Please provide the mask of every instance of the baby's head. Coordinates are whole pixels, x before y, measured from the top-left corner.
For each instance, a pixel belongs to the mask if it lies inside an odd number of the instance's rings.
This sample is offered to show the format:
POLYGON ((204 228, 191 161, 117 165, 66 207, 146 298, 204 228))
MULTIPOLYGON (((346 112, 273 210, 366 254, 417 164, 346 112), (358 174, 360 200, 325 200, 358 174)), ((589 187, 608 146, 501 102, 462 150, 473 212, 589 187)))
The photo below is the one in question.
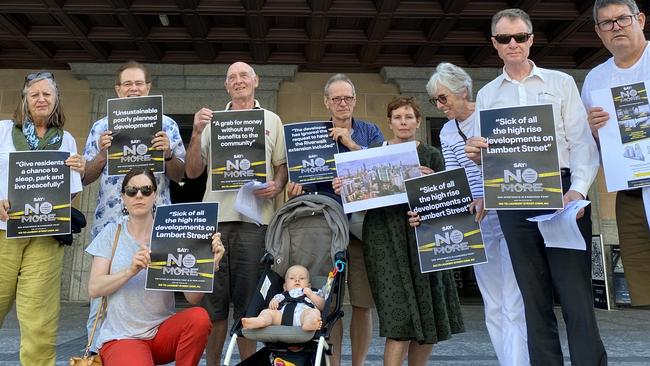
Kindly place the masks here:
POLYGON ((289 268, 286 273, 285 276, 284 290, 287 291, 297 288, 307 288, 311 287, 309 271, 304 266, 298 265, 294 265, 289 268))

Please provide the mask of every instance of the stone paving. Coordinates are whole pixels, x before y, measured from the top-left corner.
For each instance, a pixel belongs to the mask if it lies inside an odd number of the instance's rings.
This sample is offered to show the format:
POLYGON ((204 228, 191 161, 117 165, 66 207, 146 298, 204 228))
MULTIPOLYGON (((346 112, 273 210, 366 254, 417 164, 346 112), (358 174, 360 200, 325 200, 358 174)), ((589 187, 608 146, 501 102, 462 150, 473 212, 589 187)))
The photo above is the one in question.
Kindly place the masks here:
MULTIPOLYGON (((633 366, 650 365, 650 310, 624 308, 610 311, 597 310, 597 315, 602 337, 608 352, 610 366, 633 366)), ((465 320, 466 332, 454 336, 451 340, 443 342, 436 346, 430 358, 430 365, 452 365, 493 366, 498 364, 483 323, 483 313, 482 306, 478 304, 464 304, 462 308, 465 320)), ((85 344, 85 324, 88 308, 86 304, 74 302, 62 303, 57 353, 57 365, 68 365, 67 361, 71 355, 79 355, 85 344)), ((19 334, 15 313, 11 311, 0 330, 0 366, 18 366, 19 334)), ((378 336, 378 330, 375 326, 373 340, 366 365, 382 365, 384 340, 378 336)), ((349 340, 346 339, 343 346, 343 363, 349 365, 351 361, 349 340)), ((563 351, 568 355, 565 337, 562 337, 563 351)), ((344 309, 348 315, 351 309, 346 305, 344 309)), ((344 317, 346 330, 349 319, 344 317)), ((565 356, 565 364, 570 365, 569 359, 565 356)), ((557 316, 561 319, 560 312, 556 310, 557 316)), ((238 360, 237 354, 233 360, 238 360)))

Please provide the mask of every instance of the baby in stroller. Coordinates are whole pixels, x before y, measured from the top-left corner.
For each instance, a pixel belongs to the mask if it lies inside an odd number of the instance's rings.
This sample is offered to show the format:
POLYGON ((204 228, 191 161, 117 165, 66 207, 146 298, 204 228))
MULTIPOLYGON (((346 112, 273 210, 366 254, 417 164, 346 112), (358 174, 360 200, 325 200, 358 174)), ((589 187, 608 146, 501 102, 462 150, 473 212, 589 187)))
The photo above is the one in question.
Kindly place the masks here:
POLYGON ((325 302, 322 290, 315 292, 311 289, 310 277, 309 272, 304 266, 298 265, 294 265, 287 270, 283 287, 285 292, 275 295, 269 303, 269 308, 261 311, 258 317, 241 318, 243 328, 248 329, 253 329, 266 327, 270 325, 279 325, 283 324, 283 318, 291 316, 293 326, 300 326, 305 331, 313 331, 319 329, 322 324, 321 315, 325 302), (293 313, 285 315, 285 311, 293 313))

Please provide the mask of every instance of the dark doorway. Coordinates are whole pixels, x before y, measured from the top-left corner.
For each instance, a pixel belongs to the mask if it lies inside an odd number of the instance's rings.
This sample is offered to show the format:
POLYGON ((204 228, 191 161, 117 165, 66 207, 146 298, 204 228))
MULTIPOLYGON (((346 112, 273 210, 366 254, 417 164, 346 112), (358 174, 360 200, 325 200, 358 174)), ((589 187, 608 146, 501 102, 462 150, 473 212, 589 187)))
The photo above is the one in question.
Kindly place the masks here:
MULTIPOLYGON (((202 201, 205 190, 207 178, 207 169, 201 176, 191 179, 184 177, 180 183, 171 182, 170 187, 170 192, 172 203, 177 203, 198 202, 202 201)), ((194 115, 190 114, 172 114, 168 116, 177 122, 184 145, 187 150, 189 144, 192 132, 194 115)))

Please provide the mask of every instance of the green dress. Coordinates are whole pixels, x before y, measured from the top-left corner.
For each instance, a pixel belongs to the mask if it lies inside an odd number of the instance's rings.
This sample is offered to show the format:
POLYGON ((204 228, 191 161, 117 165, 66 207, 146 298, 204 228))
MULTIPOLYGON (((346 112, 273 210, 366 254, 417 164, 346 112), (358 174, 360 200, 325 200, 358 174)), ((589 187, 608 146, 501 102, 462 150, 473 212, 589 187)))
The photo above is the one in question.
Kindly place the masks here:
MULTIPOLYGON (((452 271, 448 270, 421 274, 414 229, 408 225, 408 204, 401 204, 367 211, 363 226, 363 249, 369 282, 379 317, 380 327, 380 336, 400 340, 412 340, 421 343, 436 343, 450 338, 453 333, 463 332, 464 328, 458 295, 452 271)), ((432 168, 436 172, 444 170, 444 160, 439 150, 429 145, 419 143, 417 150, 421 165, 432 168)))

